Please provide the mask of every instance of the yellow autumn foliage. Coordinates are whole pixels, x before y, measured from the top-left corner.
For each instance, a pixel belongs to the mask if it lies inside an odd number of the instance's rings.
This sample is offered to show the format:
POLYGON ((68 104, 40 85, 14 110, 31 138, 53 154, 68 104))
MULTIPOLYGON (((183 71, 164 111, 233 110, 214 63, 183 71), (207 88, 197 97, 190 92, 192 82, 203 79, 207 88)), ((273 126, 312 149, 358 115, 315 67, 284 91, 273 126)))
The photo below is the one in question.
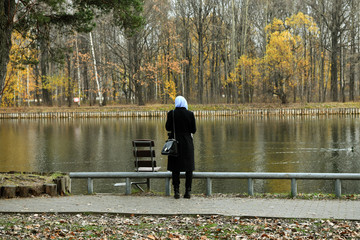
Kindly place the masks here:
POLYGON ((267 36, 267 40, 266 53, 263 59, 263 68, 265 71, 265 80, 272 90, 273 94, 277 95, 285 102, 289 88, 295 87, 297 84, 297 79, 301 78, 301 76, 306 75, 309 70, 309 57, 306 52, 305 47, 305 42, 309 39, 316 39, 318 31, 316 24, 312 18, 300 12, 300 13, 289 18, 284 22, 275 18, 265 29, 267 36))
POLYGON ((164 84, 165 91, 168 95, 171 100, 174 101, 175 101, 176 95, 177 95, 176 93, 176 89, 175 82, 170 79, 171 80, 166 80, 164 84))
POLYGON ((247 84, 252 88, 253 88, 258 84, 259 84, 261 79, 261 75, 259 71, 259 65, 261 61, 260 59, 251 57, 246 55, 243 55, 239 58, 236 69, 237 74, 244 83, 245 80, 247 84))
POLYGON ((7 67, 7 73, 4 92, 3 93, 3 97, 2 106, 12 106, 16 104, 21 105, 32 98, 31 94, 35 89, 35 78, 33 72, 33 64, 37 64, 37 51, 30 47, 30 43, 29 36, 23 36, 15 31, 12 36, 12 47, 10 53, 10 59, 9 63, 7 67))

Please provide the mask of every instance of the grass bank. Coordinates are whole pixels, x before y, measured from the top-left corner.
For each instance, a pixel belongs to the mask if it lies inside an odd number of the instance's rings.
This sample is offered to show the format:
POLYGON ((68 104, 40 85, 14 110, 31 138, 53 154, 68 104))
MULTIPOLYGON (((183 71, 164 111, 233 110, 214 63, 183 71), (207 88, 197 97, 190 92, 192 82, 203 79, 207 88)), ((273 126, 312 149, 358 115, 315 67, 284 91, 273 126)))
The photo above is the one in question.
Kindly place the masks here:
POLYGON ((51 174, 47 174, 31 173, 15 172, 13 173, 0 173, 0 187, 3 186, 11 185, 18 186, 32 186, 41 184, 42 185, 48 183, 53 183, 54 179, 65 176, 65 174, 58 172, 56 172, 51 174))
MULTIPOLYGON (((65 107, 67 106, 59 107, 55 106, 51 107, 36 106, 12 107, 0 107, 0 113, 14 113, 51 112, 106 112, 129 111, 166 111, 172 109, 174 105, 172 104, 148 104, 144 106, 140 106, 132 104, 124 105, 120 105, 112 104, 114 105, 101 106, 80 106, 65 107)), ((259 109, 318 109, 341 108, 360 108, 360 102, 348 102, 344 103, 334 102, 329 102, 325 103, 295 103, 283 105, 283 104, 258 103, 250 104, 193 104, 189 103, 189 109, 194 111, 199 110, 236 110, 259 109)))

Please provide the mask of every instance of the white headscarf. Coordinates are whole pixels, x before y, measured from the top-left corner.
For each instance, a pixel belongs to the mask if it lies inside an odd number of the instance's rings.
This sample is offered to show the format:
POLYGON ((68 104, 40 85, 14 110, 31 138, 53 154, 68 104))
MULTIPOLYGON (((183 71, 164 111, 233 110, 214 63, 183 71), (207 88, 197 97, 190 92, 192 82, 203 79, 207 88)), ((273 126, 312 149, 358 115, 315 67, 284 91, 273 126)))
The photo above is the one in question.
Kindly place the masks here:
POLYGON ((188 109, 188 105, 186 99, 182 96, 177 96, 175 100, 175 108, 180 107, 186 107, 184 108, 188 109))

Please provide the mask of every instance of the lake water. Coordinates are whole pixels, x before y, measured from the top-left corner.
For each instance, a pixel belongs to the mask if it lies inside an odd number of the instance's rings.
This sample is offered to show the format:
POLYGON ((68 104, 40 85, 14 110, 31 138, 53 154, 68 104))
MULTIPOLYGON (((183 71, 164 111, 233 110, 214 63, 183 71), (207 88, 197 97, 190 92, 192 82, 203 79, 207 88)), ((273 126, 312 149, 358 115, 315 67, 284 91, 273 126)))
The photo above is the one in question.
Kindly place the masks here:
MULTIPOLYGON (((335 117, 235 117, 197 118, 197 132, 194 136, 196 171, 241 172, 289 172, 360 173, 360 118, 357 116, 335 117)), ((162 167, 161 171, 166 171, 167 158, 159 154, 167 135, 164 118, 104 118, 102 119, 52 119, 30 120, 0 120, 0 172, 13 171, 60 172, 81 171, 134 171, 131 140, 139 138, 155 139, 158 165, 162 167)), ((213 192, 230 193, 247 192, 247 180, 213 180, 213 192)), ((298 192, 321 192, 330 193, 334 192, 334 181, 298 180, 298 192)), ((255 180, 255 192, 290 192, 290 180, 255 180)), ((97 192, 124 192, 124 188, 113 187, 113 183, 120 181, 119 180, 95 180, 93 189, 97 192)), ((343 181, 343 193, 360 193, 359 181, 343 181)), ((206 180, 194 179, 193 188, 194 193, 205 193, 206 180)), ((73 180, 73 192, 78 193, 86 192, 86 180, 73 180)), ((164 180, 153 180, 152 188, 156 191, 164 192, 164 180)))

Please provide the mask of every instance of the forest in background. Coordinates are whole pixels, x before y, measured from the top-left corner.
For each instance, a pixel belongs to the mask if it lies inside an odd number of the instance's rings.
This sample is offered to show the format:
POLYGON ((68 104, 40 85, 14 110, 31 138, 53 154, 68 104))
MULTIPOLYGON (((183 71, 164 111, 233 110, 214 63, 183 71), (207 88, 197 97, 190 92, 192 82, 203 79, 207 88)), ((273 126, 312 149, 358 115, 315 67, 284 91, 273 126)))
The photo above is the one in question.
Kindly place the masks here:
MULTIPOLYGON (((2 106, 23 106, 46 105, 62 106, 75 104, 92 106, 98 105, 134 103, 141 105, 148 103, 171 103, 176 95, 183 95, 190 101, 197 104, 244 103, 287 103, 336 102, 357 101, 360 94, 359 35, 360 25, 360 1, 344 0, 151 0, 143 1, 143 8, 140 14, 145 22, 142 26, 130 32, 118 25, 116 15, 108 14, 100 14, 92 31, 85 33, 74 30, 64 25, 48 24, 45 31, 12 32, 12 45, 5 83, 2 90, 2 106), (47 33, 45 39, 38 36, 47 33)), ((40 6, 33 5, 40 11, 47 11, 40 6)))

